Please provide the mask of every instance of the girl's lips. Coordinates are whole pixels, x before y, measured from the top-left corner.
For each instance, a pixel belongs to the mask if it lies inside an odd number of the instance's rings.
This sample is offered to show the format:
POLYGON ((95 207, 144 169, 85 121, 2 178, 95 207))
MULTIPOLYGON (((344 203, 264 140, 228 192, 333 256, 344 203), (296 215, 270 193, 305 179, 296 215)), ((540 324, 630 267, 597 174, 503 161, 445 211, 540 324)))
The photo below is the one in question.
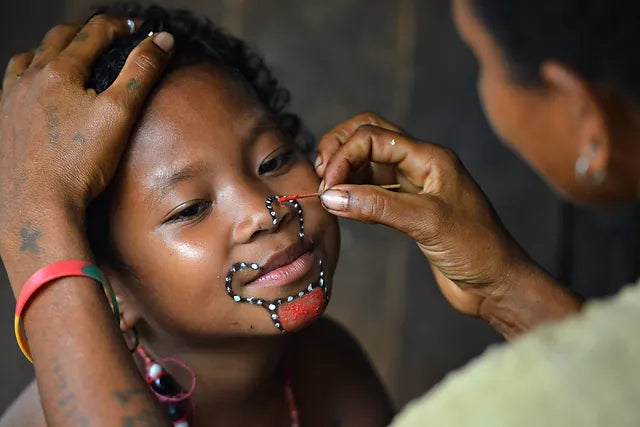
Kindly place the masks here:
POLYGON ((245 290, 253 289, 284 286, 292 284, 299 280, 309 273, 313 266, 317 264, 316 257, 312 251, 308 251, 303 254, 292 262, 262 275, 245 285, 245 290))

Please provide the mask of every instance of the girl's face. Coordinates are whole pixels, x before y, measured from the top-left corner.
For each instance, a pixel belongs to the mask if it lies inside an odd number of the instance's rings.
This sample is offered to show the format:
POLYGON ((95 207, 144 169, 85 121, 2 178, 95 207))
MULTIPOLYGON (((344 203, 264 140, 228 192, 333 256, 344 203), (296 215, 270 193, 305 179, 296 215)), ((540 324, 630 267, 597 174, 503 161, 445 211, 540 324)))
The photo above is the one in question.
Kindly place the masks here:
POLYGON ((120 278, 128 323, 140 321, 159 338, 194 339, 206 340, 218 337, 281 334, 265 302, 281 300, 280 310, 288 310, 287 331, 297 330, 315 319, 325 309, 326 299, 317 297, 320 292, 305 293, 310 283, 318 285, 322 270, 324 283, 329 289, 338 254, 339 236, 336 220, 323 209, 316 198, 300 201, 304 214, 304 239, 299 238, 300 226, 298 211, 290 205, 273 203, 277 225, 264 203, 269 196, 317 191, 319 180, 310 163, 298 153, 293 141, 276 125, 246 87, 227 73, 205 64, 178 69, 164 80, 149 104, 131 140, 116 181, 116 194, 111 221, 113 237, 118 255, 135 273, 120 278), (230 285, 233 291, 228 293, 226 280, 232 266, 241 262, 249 266, 234 273, 230 285), (263 267, 259 270, 251 269, 253 263, 263 267), (287 303, 290 296, 296 296, 294 303, 287 303))

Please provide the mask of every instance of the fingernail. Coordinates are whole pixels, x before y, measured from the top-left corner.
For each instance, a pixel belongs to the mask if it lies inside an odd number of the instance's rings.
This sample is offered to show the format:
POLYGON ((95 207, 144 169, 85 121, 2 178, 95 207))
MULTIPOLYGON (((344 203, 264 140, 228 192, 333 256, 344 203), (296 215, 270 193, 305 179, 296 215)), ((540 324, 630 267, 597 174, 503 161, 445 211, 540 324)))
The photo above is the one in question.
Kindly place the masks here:
POLYGON ((160 32, 154 37, 153 42, 161 49, 166 52, 170 52, 174 45, 174 37, 170 33, 164 32, 160 32))
POLYGON ((314 168, 316 169, 323 164, 322 158, 320 154, 318 154, 315 160, 314 164, 314 168))
POLYGON ((348 208, 349 200, 349 196, 346 191, 342 190, 329 189, 323 192, 321 196, 321 201, 324 206, 329 209, 339 211, 343 211, 348 208))
POLYGON ((324 191, 325 184, 324 179, 322 179, 320 184, 318 188, 319 193, 320 192, 324 191))

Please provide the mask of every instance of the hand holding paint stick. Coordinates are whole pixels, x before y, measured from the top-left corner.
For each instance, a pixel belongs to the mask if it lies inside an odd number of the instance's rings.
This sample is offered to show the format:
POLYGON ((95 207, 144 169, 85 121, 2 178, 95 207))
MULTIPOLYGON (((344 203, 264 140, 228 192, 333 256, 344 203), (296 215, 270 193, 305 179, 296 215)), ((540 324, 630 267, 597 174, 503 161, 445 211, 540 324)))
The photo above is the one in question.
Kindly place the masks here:
MULTIPOLYGON (((296 194, 288 196, 282 196, 275 199, 280 203, 307 198, 316 197, 321 197, 324 192, 318 192, 314 193, 300 195, 296 194)), ((400 184, 390 184, 388 185, 381 185, 378 187, 385 189, 396 189, 400 188, 400 184)))
MULTIPOLYGON (((321 201, 326 210, 336 216, 385 225, 403 232, 415 241, 430 263, 440 288, 446 298, 458 311, 508 325, 506 304, 518 313, 521 330, 528 330, 543 321, 553 319, 555 314, 531 300, 533 295, 540 295, 558 287, 550 286, 548 275, 532 262, 504 228, 483 193, 468 173, 454 152, 443 146, 413 139, 396 127, 378 116, 368 114, 358 116, 340 125, 323 137, 319 144, 316 171, 323 180, 319 189, 321 201), (377 184, 394 180, 401 184, 401 192, 388 191, 377 184)), ((566 295, 556 295, 556 299, 567 299, 566 295)))

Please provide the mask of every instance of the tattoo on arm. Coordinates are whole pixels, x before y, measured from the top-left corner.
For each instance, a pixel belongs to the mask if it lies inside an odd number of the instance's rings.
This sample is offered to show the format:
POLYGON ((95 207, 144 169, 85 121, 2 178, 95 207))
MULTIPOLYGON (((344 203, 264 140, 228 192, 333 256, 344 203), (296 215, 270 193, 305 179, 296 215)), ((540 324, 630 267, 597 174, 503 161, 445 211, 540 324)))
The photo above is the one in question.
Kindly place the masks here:
POLYGON ((40 231, 36 230, 29 230, 28 228, 22 227, 20 231, 22 242, 20 249, 21 252, 29 251, 35 254, 39 254, 40 250, 37 244, 37 240, 41 235, 40 231))
POLYGON ((86 141, 85 137, 81 134, 79 133, 75 133, 72 138, 73 141, 79 143, 85 143, 86 141))
POLYGON ((136 402, 137 398, 150 396, 150 392, 149 388, 145 386, 135 386, 129 389, 112 391, 114 396, 121 405, 136 411, 133 415, 129 415, 123 416, 121 423, 122 427, 154 427, 160 425, 166 425, 166 420, 162 418, 158 418, 159 416, 154 407, 150 407, 145 400, 136 402))
POLYGON ((144 411, 139 414, 135 416, 127 416, 122 419, 122 427, 154 427, 158 426, 158 420, 154 413, 150 411, 144 411))
POLYGON ((127 390, 123 390, 121 391, 117 390, 113 392, 113 394, 119 402, 124 405, 130 403, 134 397, 142 395, 147 395, 149 392, 148 388, 144 387, 137 387, 127 390))
POLYGON ((80 42, 84 42, 85 41, 90 37, 89 34, 83 31, 82 31, 75 36, 74 41, 80 42))
POLYGON ((60 121, 58 113, 58 107, 54 106, 49 106, 45 108, 45 112, 47 123, 47 131, 48 129, 47 138, 49 144, 54 145, 58 142, 59 138, 59 131, 60 121))
POLYGON ((89 426, 89 421, 86 415, 79 410, 75 395, 68 387, 63 368, 58 358, 56 357, 52 359, 52 367, 55 378, 55 387, 58 394, 56 403, 58 408, 64 412, 64 417, 68 420, 72 420, 80 426, 89 426))
POLYGON ((126 86, 127 88, 132 89, 139 89, 141 86, 136 80, 135 78, 131 78, 128 82, 126 86))

